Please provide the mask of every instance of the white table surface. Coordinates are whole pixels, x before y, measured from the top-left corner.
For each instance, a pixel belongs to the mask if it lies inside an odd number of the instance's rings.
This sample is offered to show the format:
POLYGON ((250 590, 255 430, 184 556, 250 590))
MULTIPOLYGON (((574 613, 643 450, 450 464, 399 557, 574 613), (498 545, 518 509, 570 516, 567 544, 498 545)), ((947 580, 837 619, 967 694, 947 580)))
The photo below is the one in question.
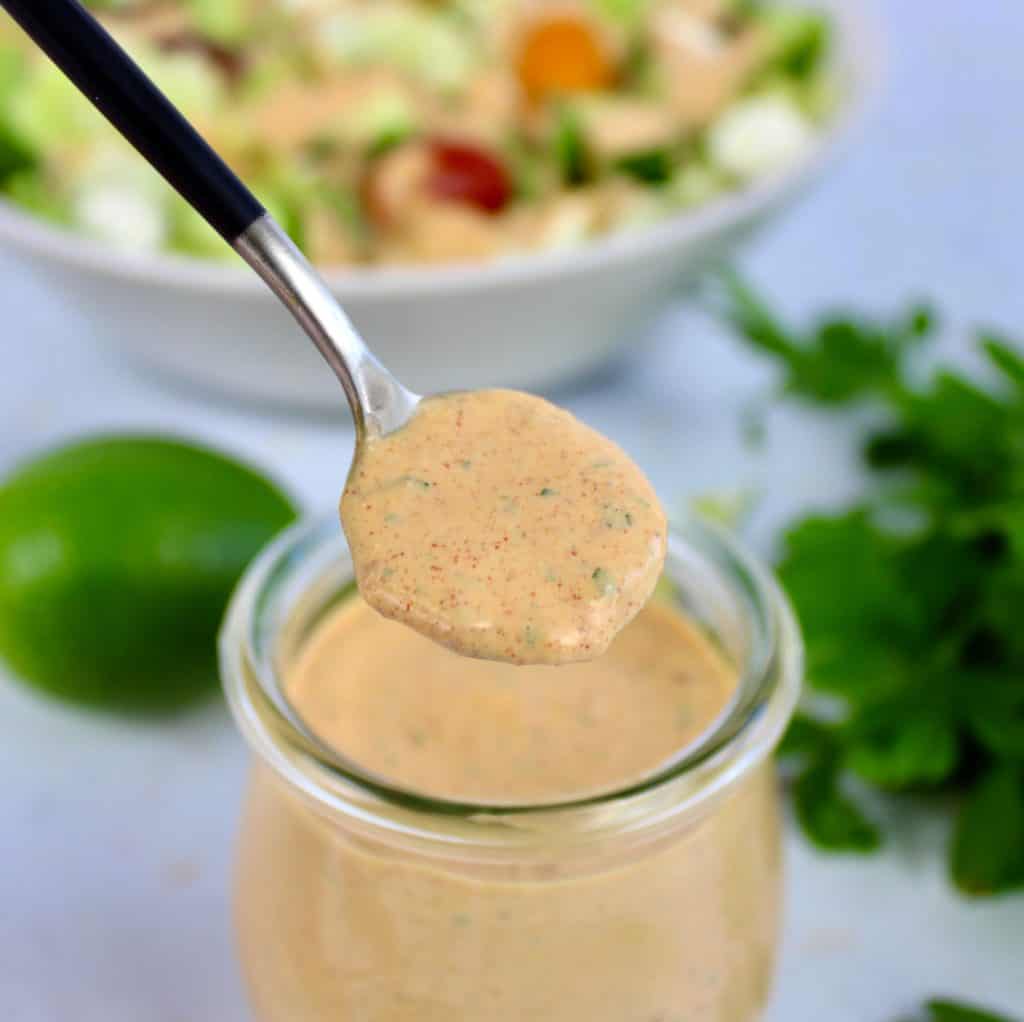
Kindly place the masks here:
MULTIPOLYGON (((213 707, 169 724, 129 724, 54 706, 2 678, 0 701, 0 993, 7 1022, 247 1022, 233 958, 228 919, 229 863, 247 755, 223 708, 213 707)), ((982 321, 1024 334, 1024 290, 1021 286, 1024 64, 1024 7, 1004 0, 888 0, 892 66, 887 96, 860 149, 804 204, 749 252, 744 265, 790 314, 803 315, 838 300, 894 312, 910 296, 934 295, 946 313, 945 352, 964 358, 964 324, 982 321)), ((884 855, 869 859, 819 857, 790 832, 784 953, 769 1022, 888 1022, 933 993, 978 998, 1003 1011, 1024 1010, 1024 896, 971 904, 951 894, 943 873, 940 822, 909 817, 884 855)), ((775 525, 797 509, 840 501, 857 486, 849 429, 787 408, 772 413, 767 450, 745 450, 738 427, 738 410, 770 383, 770 375, 694 312, 677 309, 632 359, 595 382, 555 396, 631 449, 669 502, 708 490, 751 486, 763 495, 751 538, 766 551, 775 525)), ((8 255, 0 258, 0 301, 5 321, 0 387, 0 472, 25 452, 65 435, 105 428, 165 428, 201 437, 266 464, 313 509, 332 506, 350 457, 351 433, 343 424, 259 417, 250 409, 215 405, 137 374, 78 335, 57 294, 44 292, 8 255)))

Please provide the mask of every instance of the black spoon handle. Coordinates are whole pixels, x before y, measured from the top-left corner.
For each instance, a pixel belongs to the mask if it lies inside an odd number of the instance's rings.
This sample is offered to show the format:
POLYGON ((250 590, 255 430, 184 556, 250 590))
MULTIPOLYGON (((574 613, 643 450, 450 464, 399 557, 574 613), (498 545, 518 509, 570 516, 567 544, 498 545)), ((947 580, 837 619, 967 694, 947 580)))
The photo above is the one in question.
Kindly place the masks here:
POLYGON ((1 4, 35 42, 140 153, 230 244, 265 213, 260 203, 130 57, 77 0, 0 0, 1 4))

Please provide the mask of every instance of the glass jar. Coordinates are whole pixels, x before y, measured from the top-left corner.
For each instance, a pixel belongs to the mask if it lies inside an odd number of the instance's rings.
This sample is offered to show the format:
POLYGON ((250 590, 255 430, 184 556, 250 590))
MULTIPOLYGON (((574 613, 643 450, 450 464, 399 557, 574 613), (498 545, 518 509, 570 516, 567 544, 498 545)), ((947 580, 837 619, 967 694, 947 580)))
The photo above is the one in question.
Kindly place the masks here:
POLYGON ((768 998, 776 954, 781 876, 778 800, 770 755, 793 712, 800 686, 803 653, 793 616, 774 581, 722 533, 693 521, 672 532, 666 570, 679 606, 730 658, 741 678, 731 702, 703 735, 638 783, 576 802, 535 806, 481 806, 434 800, 386 784, 321 745, 292 710, 281 687, 288 667, 323 616, 352 592, 352 567, 336 520, 295 527, 256 560, 233 599, 221 638, 222 675, 233 714, 256 756, 238 850, 235 908, 241 963, 258 1022, 753 1022, 768 998))

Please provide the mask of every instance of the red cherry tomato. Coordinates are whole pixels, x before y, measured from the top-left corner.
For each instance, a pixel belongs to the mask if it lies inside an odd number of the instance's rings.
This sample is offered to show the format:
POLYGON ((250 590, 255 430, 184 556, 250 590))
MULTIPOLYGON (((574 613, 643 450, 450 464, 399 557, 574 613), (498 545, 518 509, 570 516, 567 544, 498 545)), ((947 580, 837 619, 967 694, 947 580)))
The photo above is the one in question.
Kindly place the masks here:
POLYGON ((511 198, 511 184, 505 169, 499 160, 485 150, 470 144, 436 139, 430 143, 431 155, 431 167, 425 184, 428 193, 438 198, 467 204, 489 213, 500 212, 511 198))

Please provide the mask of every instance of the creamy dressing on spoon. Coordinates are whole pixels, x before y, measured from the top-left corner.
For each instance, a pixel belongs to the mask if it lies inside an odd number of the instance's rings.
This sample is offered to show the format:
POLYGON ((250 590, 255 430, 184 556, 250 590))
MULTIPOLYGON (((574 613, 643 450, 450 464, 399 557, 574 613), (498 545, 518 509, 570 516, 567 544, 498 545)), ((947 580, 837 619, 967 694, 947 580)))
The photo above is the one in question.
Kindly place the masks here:
POLYGON ((556 664, 597 658, 647 601, 662 570, 666 549, 666 520, 649 481, 620 448, 561 409, 537 397, 506 389, 455 393, 424 400, 409 423, 397 432, 367 441, 357 455, 341 501, 341 514, 362 596, 373 608, 463 655, 515 663, 556 664))

